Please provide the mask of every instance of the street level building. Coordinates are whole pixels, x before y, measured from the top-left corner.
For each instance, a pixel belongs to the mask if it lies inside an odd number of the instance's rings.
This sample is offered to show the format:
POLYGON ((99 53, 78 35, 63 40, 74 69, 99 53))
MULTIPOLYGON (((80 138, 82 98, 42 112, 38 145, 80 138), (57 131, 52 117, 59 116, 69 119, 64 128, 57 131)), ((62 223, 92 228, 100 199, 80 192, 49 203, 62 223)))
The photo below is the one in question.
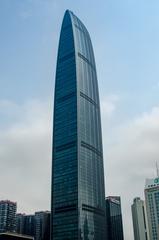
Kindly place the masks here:
POLYGON ((145 192, 145 198, 147 214, 149 228, 150 240, 158 240, 159 238, 159 178, 156 178, 152 179, 146 179, 145 192))
POLYGON ((100 107, 97 78, 96 68, 93 50, 91 40, 88 31, 82 22, 71 12, 67 10, 64 17, 62 25, 58 52, 55 89, 54 108, 53 139, 53 143, 52 186, 52 200, 51 207, 52 211, 51 224, 51 240, 61 240, 65 239, 74 240, 85 240, 89 239, 100 240, 105 240, 105 193, 104 180, 103 157, 101 126, 100 107))
POLYGON ((121 207, 121 201, 119 196, 110 196, 105 199, 106 212, 106 223, 107 239, 110 240, 122 240, 124 239, 123 228, 122 216, 121 207))
POLYGON ((138 198, 135 198, 131 207, 132 213, 133 226, 134 234, 134 240, 147 240, 149 239, 149 235, 148 228, 147 219, 145 203, 144 201, 137 197, 138 198))
POLYGON ((3 200, 1 201, 0 202, 0 233, 7 232, 15 232, 16 228, 16 216, 17 204, 18 203, 7 200, 3 200))

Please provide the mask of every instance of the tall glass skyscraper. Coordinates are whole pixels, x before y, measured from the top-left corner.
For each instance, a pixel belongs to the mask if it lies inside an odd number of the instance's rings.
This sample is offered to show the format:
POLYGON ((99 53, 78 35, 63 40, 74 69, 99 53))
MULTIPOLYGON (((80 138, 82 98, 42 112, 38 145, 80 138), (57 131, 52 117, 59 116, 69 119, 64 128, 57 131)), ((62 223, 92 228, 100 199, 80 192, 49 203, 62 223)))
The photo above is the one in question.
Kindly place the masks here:
POLYGON ((53 156, 52 179, 52 203, 51 232, 51 240, 105 240, 105 198, 104 181, 103 158, 100 110, 99 97, 95 62, 93 50, 89 34, 82 22, 71 12, 67 10, 63 20, 59 44, 56 74, 54 109, 53 142, 53 156))

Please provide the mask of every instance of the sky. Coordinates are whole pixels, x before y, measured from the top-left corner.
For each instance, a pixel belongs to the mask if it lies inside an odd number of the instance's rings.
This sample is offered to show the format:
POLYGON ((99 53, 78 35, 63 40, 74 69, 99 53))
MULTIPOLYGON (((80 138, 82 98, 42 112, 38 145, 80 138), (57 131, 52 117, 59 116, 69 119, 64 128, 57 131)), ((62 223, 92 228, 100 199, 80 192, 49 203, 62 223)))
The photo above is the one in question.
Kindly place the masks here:
POLYGON ((18 202, 18 212, 34 213, 34 211, 50 209, 51 155, 53 102, 56 61, 60 28, 65 10, 70 8, 83 22, 89 31, 93 44, 96 62, 100 95, 102 121, 106 195, 121 195, 124 233, 126 240, 133 240, 133 232, 131 212, 131 206, 134 196, 144 198, 144 192, 145 178, 156 177, 155 161, 159 161, 159 52, 159 4, 158 0, 151 1, 147 0, 82 0, 78 1, 70 0, 0 0, 0 167, 0 199, 9 199, 18 202))

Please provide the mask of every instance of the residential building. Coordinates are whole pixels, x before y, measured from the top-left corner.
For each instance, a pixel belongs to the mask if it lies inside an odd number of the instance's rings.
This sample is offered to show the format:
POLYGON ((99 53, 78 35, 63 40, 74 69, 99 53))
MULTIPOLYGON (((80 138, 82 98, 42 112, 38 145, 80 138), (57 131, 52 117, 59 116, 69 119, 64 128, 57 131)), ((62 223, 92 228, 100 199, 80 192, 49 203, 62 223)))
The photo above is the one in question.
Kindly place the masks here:
POLYGON ((121 201, 119 196, 110 196, 105 199, 106 212, 106 225, 107 239, 110 240, 122 240, 124 239, 123 228, 122 216, 121 205, 121 201))
POLYGON ((35 236, 35 215, 31 214, 32 215, 25 215, 24 218, 24 225, 23 234, 31 236, 35 236))
POLYGON ((35 240, 50 240, 50 212, 48 211, 39 211, 41 212, 36 212, 35 215, 35 240))
POLYGON ((7 232, 15 232, 16 228, 16 216, 17 204, 18 203, 7 200, 1 200, 0 203, 0 233, 7 232))
POLYGON ((25 214, 18 213, 17 215, 16 213, 16 233, 21 234, 25 233, 24 232, 24 228, 25 220, 24 222, 25 217, 24 219, 25 215, 25 214))
POLYGON ((105 194, 104 179, 103 156, 101 126, 100 107, 97 78, 96 68, 93 50, 91 40, 88 31, 84 25, 71 11, 67 10, 63 20, 59 44, 56 74, 54 106, 53 141, 53 162, 52 167, 52 200, 51 207, 52 211, 51 224, 51 240, 58 240, 67 239, 72 240, 76 239, 85 240, 89 239, 100 240, 105 240, 105 194))

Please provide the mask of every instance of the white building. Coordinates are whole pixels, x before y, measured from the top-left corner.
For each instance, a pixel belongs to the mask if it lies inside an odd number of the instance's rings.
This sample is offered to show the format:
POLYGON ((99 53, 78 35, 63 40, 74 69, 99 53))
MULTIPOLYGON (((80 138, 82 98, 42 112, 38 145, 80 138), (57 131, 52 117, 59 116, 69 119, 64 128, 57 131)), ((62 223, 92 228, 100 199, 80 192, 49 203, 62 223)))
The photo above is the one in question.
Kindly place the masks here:
POLYGON ((135 198, 131 207, 132 213, 133 224, 134 236, 134 240, 148 240, 149 238, 148 228, 146 212, 145 206, 145 202, 139 198, 135 198))
POLYGON ((149 228, 150 240, 159 240, 159 178, 154 178, 156 179, 146 179, 145 192, 145 198, 147 213, 148 222, 149 228))

